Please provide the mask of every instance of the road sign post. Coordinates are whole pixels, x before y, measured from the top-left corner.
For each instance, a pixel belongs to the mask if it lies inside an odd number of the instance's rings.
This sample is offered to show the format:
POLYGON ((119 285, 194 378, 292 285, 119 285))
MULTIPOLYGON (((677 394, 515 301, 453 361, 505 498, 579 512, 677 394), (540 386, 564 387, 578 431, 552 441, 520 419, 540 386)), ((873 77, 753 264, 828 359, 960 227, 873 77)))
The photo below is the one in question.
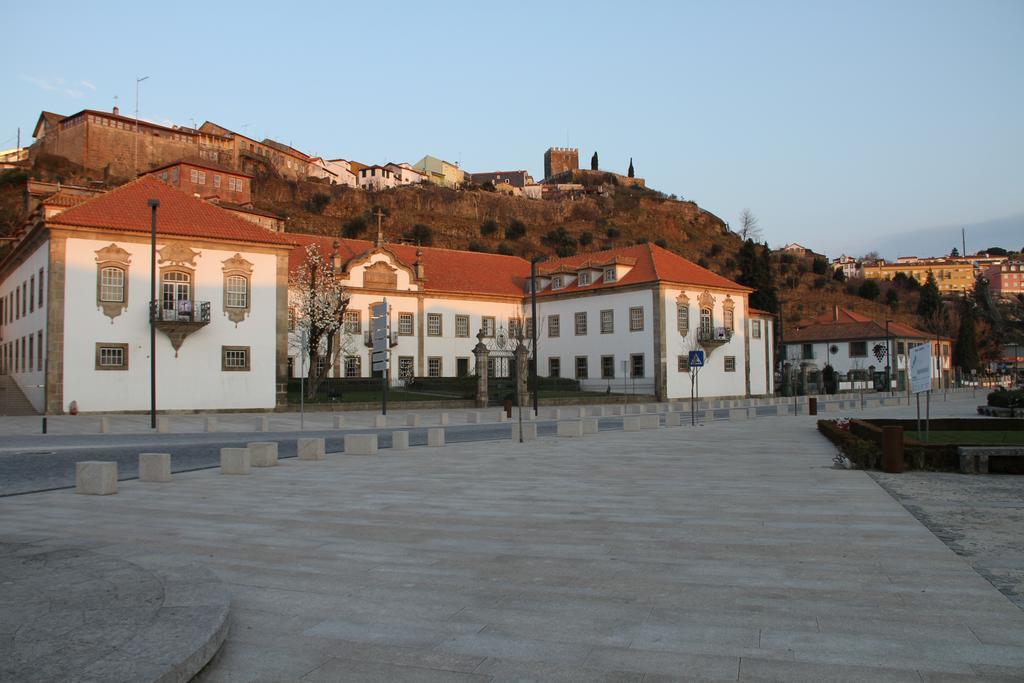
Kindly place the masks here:
POLYGON ((389 354, 390 342, 389 317, 389 307, 386 297, 382 303, 376 304, 371 308, 372 372, 380 371, 382 378, 382 414, 387 416, 389 354))
POLYGON ((699 401, 699 389, 698 378, 699 370, 704 366, 705 358, 704 350, 695 350, 688 353, 688 366, 690 371, 691 381, 691 427, 696 425, 695 415, 696 410, 695 401, 699 401))
POLYGON ((917 426, 918 436, 920 436, 920 393, 926 392, 925 442, 928 441, 930 426, 930 393, 932 386, 932 380, 931 373, 933 365, 931 353, 931 343, 925 343, 909 348, 910 384, 911 391, 917 396, 917 426))

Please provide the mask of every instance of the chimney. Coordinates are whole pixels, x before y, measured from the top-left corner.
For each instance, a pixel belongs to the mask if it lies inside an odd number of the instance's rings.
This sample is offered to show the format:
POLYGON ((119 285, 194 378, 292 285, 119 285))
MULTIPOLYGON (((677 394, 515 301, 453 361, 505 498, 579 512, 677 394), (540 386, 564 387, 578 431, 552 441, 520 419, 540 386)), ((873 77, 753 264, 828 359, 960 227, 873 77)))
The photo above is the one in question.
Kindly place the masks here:
POLYGON ((113 115, 118 116, 119 114, 119 107, 115 105, 112 111, 113 115))
POLYGON ((833 317, 834 322, 838 322, 838 312, 839 308, 837 303, 835 306, 834 304, 834 319, 833 317))
POLYGON ((416 254, 417 258, 414 267, 416 277, 419 281, 425 278, 424 267, 421 260, 422 252, 421 250, 417 250, 416 254))

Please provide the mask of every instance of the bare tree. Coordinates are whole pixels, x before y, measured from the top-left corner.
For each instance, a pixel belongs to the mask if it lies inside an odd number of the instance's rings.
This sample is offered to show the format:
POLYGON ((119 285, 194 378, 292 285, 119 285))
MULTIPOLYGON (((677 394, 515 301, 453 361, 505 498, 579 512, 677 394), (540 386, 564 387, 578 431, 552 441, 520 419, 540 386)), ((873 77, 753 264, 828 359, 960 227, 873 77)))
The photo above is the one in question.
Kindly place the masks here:
POLYGON ((348 293, 337 279, 331 258, 325 258, 315 243, 306 247, 306 260, 289 278, 289 300, 295 312, 295 330, 299 351, 309 359, 306 392, 306 397, 311 399, 315 396, 322 381, 329 373, 343 344, 339 334, 350 298, 348 293))
POLYGON ((750 239, 756 242, 761 241, 762 233, 757 217, 746 207, 741 213, 740 218, 740 227, 737 233, 743 241, 750 239))

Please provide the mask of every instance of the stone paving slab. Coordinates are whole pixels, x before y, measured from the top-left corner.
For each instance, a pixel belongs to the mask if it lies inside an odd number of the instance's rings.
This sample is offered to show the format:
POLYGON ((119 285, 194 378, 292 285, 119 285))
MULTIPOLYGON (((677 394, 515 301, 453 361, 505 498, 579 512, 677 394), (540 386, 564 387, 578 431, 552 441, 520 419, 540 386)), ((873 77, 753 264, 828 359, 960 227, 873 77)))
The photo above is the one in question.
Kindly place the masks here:
POLYGON ((163 554, 181 563, 201 562, 232 589, 231 633, 224 647, 197 680, 644 680, 965 680, 985 674, 1002 681, 1024 678, 1024 614, 862 472, 832 469, 832 447, 814 429, 814 417, 796 417, 622 433, 613 430, 582 438, 467 443, 358 457, 333 454, 319 462, 288 461, 241 479, 203 471, 177 475, 171 484, 125 482, 116 496, 96 498, 55 491, 0 500, 0 519, 12 533, 78 536, 136 562, 163 554))

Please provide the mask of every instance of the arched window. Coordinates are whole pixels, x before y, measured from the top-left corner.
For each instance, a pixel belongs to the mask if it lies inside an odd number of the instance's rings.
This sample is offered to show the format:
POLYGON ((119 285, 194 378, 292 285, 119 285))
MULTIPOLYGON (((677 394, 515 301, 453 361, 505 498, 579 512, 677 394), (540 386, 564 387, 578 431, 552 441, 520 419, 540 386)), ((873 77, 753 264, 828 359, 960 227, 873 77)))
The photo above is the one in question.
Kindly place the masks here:
POLYGON ((712 333, 712 312, 710 308, 701 308, 700 313, 700 331, 702 336, 706 338, 710 337, 712 333))
POLYGON ((106 267, 101 269, 100 280, 100 301, 107 302, 115 302, 119 303, 124 302, 124 287, 125 273, 123 269, 116 267, 106 267))
POLYGON ((164 271, 162 279, 162 298, 163 310, 169 312, 173 311, 175 315, 171 315, 169 319, 173 319, 180 310, 184 314, 191 314, 191 276, 188 272, 176 271, 164 271))
POLYGON ((233 308, 248 308, 248 280, 244 276, 236 275, 227 276, 226 289, 227 295, 226 306, 233 308))

